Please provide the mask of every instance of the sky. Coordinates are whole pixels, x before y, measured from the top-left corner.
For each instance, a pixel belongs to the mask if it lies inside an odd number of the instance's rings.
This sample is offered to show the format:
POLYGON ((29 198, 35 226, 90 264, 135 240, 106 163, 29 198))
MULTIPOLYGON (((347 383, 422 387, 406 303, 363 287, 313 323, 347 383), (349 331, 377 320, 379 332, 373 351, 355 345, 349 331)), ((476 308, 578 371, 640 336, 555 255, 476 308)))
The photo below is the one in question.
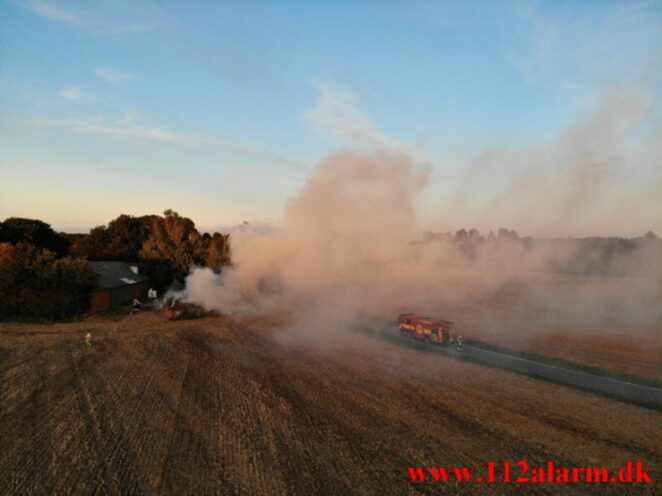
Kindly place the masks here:
POLYGON ((511 227, 532 235, 634 235, 653 229, 662 235, 662 122, 659 104, 662 87, 662 1, 607 1, 336 1, 188 2, 0 0, 0 218, 13 216, 40 218, 58 230, 82 232, 124 213, 142 216, 173 208, 205 230, 248 222, 276 223, 318 163, 339 150, 396 150, 430 170, 429 182, 418 203, 421 227, 434 230, 511 227), (600 179, 586 181, 587 171, 574 162, 599 164, 600 179), (584 189, 571 191, 563 185, 576 181, 584 189), (582 210, 560 208, 576 201, 582 210), (568 216, 578 220, 560 228, 568 216))

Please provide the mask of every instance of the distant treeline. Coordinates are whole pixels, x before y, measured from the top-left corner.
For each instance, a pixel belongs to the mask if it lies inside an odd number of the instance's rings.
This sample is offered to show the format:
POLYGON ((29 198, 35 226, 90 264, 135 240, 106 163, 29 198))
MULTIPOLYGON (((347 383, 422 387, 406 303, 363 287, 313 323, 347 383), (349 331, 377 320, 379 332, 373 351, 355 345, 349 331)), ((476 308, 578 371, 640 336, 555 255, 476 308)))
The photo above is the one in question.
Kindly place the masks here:
POLYGON ((521 237, 513 230, 500 229, 495 233, 491 231, 485 236, 475 229, 461 229, 453 233, 447 232, 443 233, 425 232, 423 238, 424 242, 446 242, 457 248, 469 261, 475 261, 482 255, 494 249, 512 250, 517 247, 519 255, 534 254, 544 265, 544 269, 552 272, 582 275, 631 275, 642 274, 662 276, 662 241, 651 230, 643 236, 634 238, 608 237, 564 238, 543 238, 521 237))
POLYGON ((105 225, 95 227, 87 234, 56 233, 48 224, 39 220, 19 218, 9 218, 0 223, 0 320, 21 318, 57 320, 70 318, 89 310, 89 296, 96 283, 96 275, 87 260, 111 260, 138 263, 140 272, 149 277, 153 287, 163 290, 175 281, 183 281, 192 266, 205 266, 217 270, 230 263, 229 235, 220 233, 202 234, 196 229, 193 221, 167 209, 162 216, 154 215, 138 217, 123 214, 105 225))

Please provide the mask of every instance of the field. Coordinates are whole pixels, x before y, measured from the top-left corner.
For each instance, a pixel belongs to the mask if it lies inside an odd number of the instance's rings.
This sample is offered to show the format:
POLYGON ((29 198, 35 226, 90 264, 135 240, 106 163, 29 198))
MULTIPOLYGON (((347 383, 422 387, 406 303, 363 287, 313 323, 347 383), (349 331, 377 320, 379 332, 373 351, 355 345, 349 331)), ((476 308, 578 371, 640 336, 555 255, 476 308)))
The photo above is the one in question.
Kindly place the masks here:
POLYGON ((512 285, 505 291, 498 292, 495 297, 482 303, 478 312, 475 306, 452 308, 448 312, 468 337, 508 348, 540 354, 571 361, 586 366, 603 368, 616 372, 662 381, 662 307, 658 304, 662 299, 662 284, 656 279, 639 279, 623 277, 610 277, 557 275, 550 281, 512 285))
POLYGON ((662 413, 504 371, 427 354, 353 333, 306 344, 280 330, 278 321, 214 317, 170 323, 157 313, 143 312, 113 331, 122 316, 99 318, 76 323, 50 325, 0 324, 0 494, 408 494, 412 493, 447 494, 659 494, 662 463, 662 413), (551 459, 559 466, 620 468, 627 461, 642 461, 651 468, 654 484, 540 484, 412 483, 407 467, 476 467, 480 472, 488 461, 508 461, 544 465, 551 459), (88 331, 95 335, 92 347, 86 347, 83 338, 88 331))
POLYGON ((484 341, 516 350, 521 350, 570 361, 584 366, 601 368, 620 373, 630 374, 662 382, 662 354, 657 344, 647 348, 641 344, 630 344, 626 341, 612 336, 586 335, 579 336, 559 331, 533 338, 510 334, 476 334, 484 341))

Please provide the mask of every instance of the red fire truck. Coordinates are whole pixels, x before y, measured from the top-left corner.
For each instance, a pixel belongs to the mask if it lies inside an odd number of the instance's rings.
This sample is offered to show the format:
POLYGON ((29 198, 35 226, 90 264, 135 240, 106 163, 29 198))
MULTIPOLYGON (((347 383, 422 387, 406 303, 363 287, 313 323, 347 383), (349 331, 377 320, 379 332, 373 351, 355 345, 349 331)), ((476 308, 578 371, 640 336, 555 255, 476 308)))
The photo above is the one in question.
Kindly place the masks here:
POLYGON ((451 321, 436 319, 428 317, 420 317, 413 313, 399 315, 399 328, 402 334, 411 337, 424 340, 425 343, 448 343, 457 341, 453 322, 451 321))

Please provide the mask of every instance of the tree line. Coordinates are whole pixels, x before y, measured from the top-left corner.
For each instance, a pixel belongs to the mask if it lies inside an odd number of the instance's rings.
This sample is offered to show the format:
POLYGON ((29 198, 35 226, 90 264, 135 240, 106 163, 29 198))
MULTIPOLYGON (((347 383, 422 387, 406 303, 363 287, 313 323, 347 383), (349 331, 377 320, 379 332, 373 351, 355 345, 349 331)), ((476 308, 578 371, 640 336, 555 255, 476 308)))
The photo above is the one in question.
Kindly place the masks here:
MULTIPOLYGON (((191 219, 181 216, 173 210, 165 210, 162 215, 133 216, 122 214, 105 225, 95 227, 85 234, 57 233, 44 221, 21 218, 9 218, 0 223, 0 320, 23 318, 57 320, 70 318, 89 310, 89 296, 98 278, 87 261, 112 260, 138 264, 140 272, 149 278, 153 287, 162 292, 175 281, 182 282, 193 266, 206 266, 218 271, 231 263, 229 234, 200 233, 191 219)), ((424 233, 423 242, 444 242, 452 244, 470 263, 487 250, 517 247, 521 250, 539 250, 546 254, 549 271, 579 274, 626 274, 632 271, 632 260, 641 261, 637 270, 660 275, 662 264, 662 242, 652 231, 641 237, 631 239, 610 237, 540 239, 520 236, 513 230, 503 229, 483 235, 475 229, 461 229, 454 233, 424 233)))
POLYGON ((95 227, 86 234, 57 233, 45 222, 33 219, 9 218, 0 223, 0 319, 15 319, 20 318, 57 320, 70 318, 89 310, 89 295, 96 285, 97 278, 88 261, 108 260, 139 264, 139 271, 149 278, 153 287, 162 291, 175 281, 183 281, 192 266, 205 266, 217 270, 230 263, 229 235, 218 233, 200 233, 191 219, 181 216, 173 210, 166 210, 162 216, 152 215, 137 217, 123 214, 107 224, 95 227))
POLYGON ((443 242, 455 247, 464 257, 468 264, 475 261, 491 250, 502 250, 523 255, 534 253, 540 256, 545 263, 546 269, 552 272, 581 275, 630 275, 645 274, 649 276, 662 276, 662 241, 651 230, 643 236, 632 238, 610 237, 560 238, 544 238, 520 237, 516 231, 503 228, 495 232, 491 231, 485 236, 476 229, 461 229, 455 232, 424 232, 423 243, 443 242))

